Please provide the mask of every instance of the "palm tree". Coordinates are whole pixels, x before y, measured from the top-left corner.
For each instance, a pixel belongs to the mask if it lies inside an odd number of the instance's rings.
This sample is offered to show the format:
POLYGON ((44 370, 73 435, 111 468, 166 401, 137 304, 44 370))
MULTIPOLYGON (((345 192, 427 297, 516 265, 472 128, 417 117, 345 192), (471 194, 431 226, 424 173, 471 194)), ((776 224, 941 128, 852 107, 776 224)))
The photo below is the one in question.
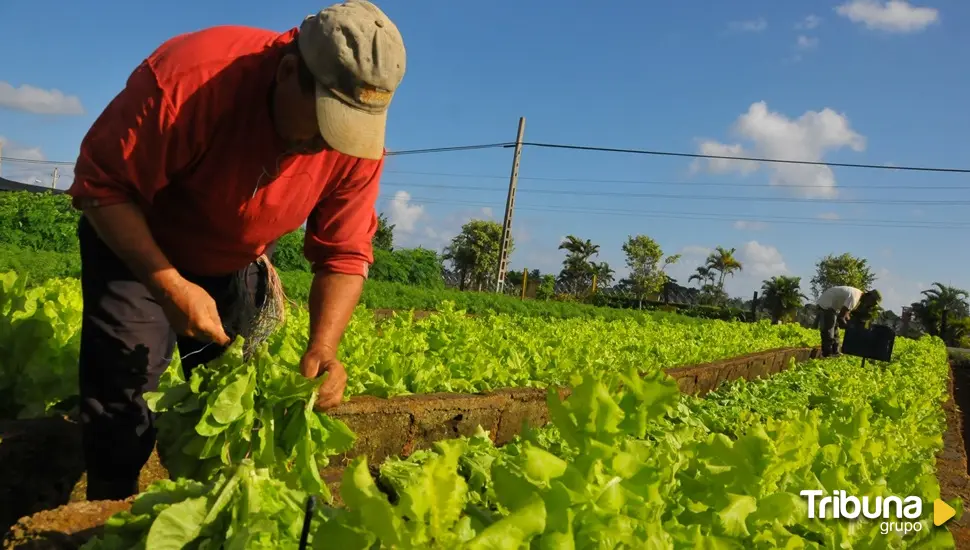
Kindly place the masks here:
POLYGON ((591 257, 597 255, 600 249, 599 245, 594 244, 588 239, 584 241, 572 235, 568 235, 563 241, 558 248, 560 250, 565 250, 571 255, 576 256, 587 262, 591 257))
POLYGON ((701 265, 697 267, 694 274, 689 277, 688 283, 695 281, 697 281, 699 288, 703 288, 706 284, 713 284, 715 280, 715 274, 709 267, 701 265))
POLYGON ((589 239, 584 241, 570 234, 563 241, 558 248, 567 251, 567 255, 563 262, 563 268, 559 275, 558 280, 568 288, 569 292, 577 295, 581 290, 590 288, 595 268, 590 259, 599 253, 600 246, 592 243, 589 239))
POLYGON ((719 290, 723 291, 725 278, 729 275, 733 276, 734 273, 743 269, 741 262, 734 257, 735 247, 728 250, 723 247, 719 246, 707 257, 706 267, 713 272, 717 272, 718 276, 716 285, 719 290))
POLYGON ((968 299, 970 299, 970 294, 965 290, 942 284, 938 282, 933 282, 933 288, 922 291, 921 294, 925 296, 924 300, 927 304, 940 311, 946 310, 956 316, 963 317, 967 316, 968 312, 968 299))
POLYGON ((607 262, 591 262, 590 265, 597 280, 597 286, 602 288, 610 286, 614 280, 615 272, 609 265, 607 262))
POLYGON ((931 288, 920 292, 924 297, 922 301, 912 305, 913 313, 930 335, 939 336, 952 345, 959 339, 952 329, 955 325, 949 322, 944 334, 943 319, 943 312, 947 313, 948 319, 955 321, 968 316, 968 302, 970 295, 966 290, 934 282, 931 288))
POLYGON ((717 278, 717 274, 716 270, 707 265, 701 265, 696 268, 695 273, 689 277, 688 282, 697 281, 699 292, 697 296, 698 303, 702 304, 713 305, 719 303, 723 297, 716 284, 717 278))
POLYGON ((808 300, 807 296, 803 295, 800 288, 800 277, 782 276, 776 276, 762 282, 762 308, 769 311, 772 324, 780 324, 783 319, 791 319, 802 305, 803 300, 808 300))

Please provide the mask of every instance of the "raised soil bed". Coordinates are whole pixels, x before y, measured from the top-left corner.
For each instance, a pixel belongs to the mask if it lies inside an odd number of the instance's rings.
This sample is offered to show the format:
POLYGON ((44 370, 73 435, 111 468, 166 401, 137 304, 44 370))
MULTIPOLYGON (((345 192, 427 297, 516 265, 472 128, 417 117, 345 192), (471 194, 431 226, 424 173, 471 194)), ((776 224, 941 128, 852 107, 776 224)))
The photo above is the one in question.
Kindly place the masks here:
MULTIPOLYGON (((352 451, 334 458, 324 475, 336 485, 340 478, 340 470, 356 456, 366 456, 370 464, 378 464, 390 456, 407 456, 440 440, 473 435, 479 425, 486 429, 498 446, 509 442, 527 425, 538 426, 547 424, 546 389, 504 389, 482 394, 459 394, 443 393, 406 396, 384 399, 367 396, 356 397, 332 410, 329 414, 345 422, 359 436, 352 451)), ((85 486, 83 459, 78 425, 64 418, 46 418, 37 420, 0 422, 0 471, 14 475, 0 475, 0 533, 4 532, 20 518, 45 510, 51 510, 72 501, 83 501, 85 486)), ((788 368, 792 363, 803 362, 818 355, 818 350, 811 348, 788 348, 760 352, 701 365, 680 367, 667 370, 685 394, 704 395, 724 382, 741 378, 753 379, 774 374, 788 368)), ((168 476, 154 453, 139 479, 142 489, 154 481, 168 476)), ((561 399, 570 393, 568 389, 559 389, 561 399)))
POLYGON ((947 419, 947 430, 944 434, 944 447, 937 455, 937 475, 940 483, 941 497, 946 500, 958 497, 962 499, 964 506, 964 516, 959 520, 954 520, 946 524, 954 538, 957 550, 970 550, 970 476, 968 470, 968 460, 966 451, 968 423, 966 416, 970 408, 970 366, 966 362, 951 361, 950 398, 943 404, 947 419))

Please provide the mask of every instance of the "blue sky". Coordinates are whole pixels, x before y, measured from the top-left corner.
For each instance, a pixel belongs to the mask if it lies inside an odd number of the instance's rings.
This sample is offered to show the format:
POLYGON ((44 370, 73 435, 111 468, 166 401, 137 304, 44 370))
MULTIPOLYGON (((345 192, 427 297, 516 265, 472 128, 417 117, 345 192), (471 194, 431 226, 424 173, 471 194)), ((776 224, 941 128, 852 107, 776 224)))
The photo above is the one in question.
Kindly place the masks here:
MULTIPOLYGON (((970 4, 956 0, 796 2, 653 2, 594 5, 588 2, 492 2, 398 1, 378 2, 400 28, 408 49, 408 72, 391 108, 388 147, 393 150, 513 141, 519 116, 526 116, 526 141, 687 152, 736 153, 765 157, 892 165, 965 167, 970 144, 969 76, 964 69, 970 38, 958 21, 970 21, 970 4)), ((806 291, 815 260, 826 254, 848 252, 869 258, 889 306, 908 304, 934 280, 970 289, 970 259, 951 253, 970 222, 964 220, 970 195, 969 175, 697 161, 679 158, 526 148, 522 155, 511 267, 558 271, 563 254, 555 249, 563 235, 574 234, 602 245, 601 258, 623 273, 622 241, 631 234, 650 234, 668 252, 685 254, 671 274, 683 281, 715 245, 737 248, 746 270, 728 283, 731 293, 747 296, 772 274, 802 275, 806 291)), ((166 3, 164 9, 138 2, 78 2, 41 0, 0 4, 0 32, 6 46, 0 73, 0 137, 5 157, 71 161, 76 158, 80 138, 141 59, 172 35, 221 24, 241 24, 285 31, 325 5, 298 1, 276 4, 251 0, 166 3)), ((512 154, 509 149, 399 156, 389 160, 379 207, 397 223, 399 244, 441 248, 467 219, 502 215, 512 154)), ((4 161, 3 176, 49 183, 53 165, 4 161)), ((59 188, 70 183, 70 167, 61 167, 59 188)))

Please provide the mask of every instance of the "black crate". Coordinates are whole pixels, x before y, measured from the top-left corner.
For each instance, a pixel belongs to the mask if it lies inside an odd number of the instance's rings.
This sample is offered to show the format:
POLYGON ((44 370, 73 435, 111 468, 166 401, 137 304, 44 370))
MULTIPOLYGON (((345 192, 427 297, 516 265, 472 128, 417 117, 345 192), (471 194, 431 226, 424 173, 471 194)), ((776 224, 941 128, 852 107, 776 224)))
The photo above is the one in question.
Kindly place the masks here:
POLYGON ((842 345, 842 354, 849 355, 887 362, 891 360, 896 333, 892 328, 884 325, 874 325, 869 328, 858 326, 850 326, 846 329, 842 345))

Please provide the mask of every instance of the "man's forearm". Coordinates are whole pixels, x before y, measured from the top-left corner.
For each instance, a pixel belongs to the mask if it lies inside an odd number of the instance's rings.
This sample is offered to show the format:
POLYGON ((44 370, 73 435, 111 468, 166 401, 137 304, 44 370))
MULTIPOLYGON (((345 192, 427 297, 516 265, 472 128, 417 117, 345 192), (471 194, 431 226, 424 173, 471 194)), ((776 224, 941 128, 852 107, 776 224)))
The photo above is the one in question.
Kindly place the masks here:
POLYGON ((357 275, 319 272, 314 277, 309 296, 310 323, 309 348, 323 351, 335 358, 339 344, 348 323, 359 300, 364 284, 364 278, 357 275))
POLYGON ((135 276, 153 291, 162 291, 181 277, 158 246, 151 233, 144 215, 140 208, 132 203, 122 203, 109 206, 84 208, 84 215, 107 246, 122 260, 135 276))

